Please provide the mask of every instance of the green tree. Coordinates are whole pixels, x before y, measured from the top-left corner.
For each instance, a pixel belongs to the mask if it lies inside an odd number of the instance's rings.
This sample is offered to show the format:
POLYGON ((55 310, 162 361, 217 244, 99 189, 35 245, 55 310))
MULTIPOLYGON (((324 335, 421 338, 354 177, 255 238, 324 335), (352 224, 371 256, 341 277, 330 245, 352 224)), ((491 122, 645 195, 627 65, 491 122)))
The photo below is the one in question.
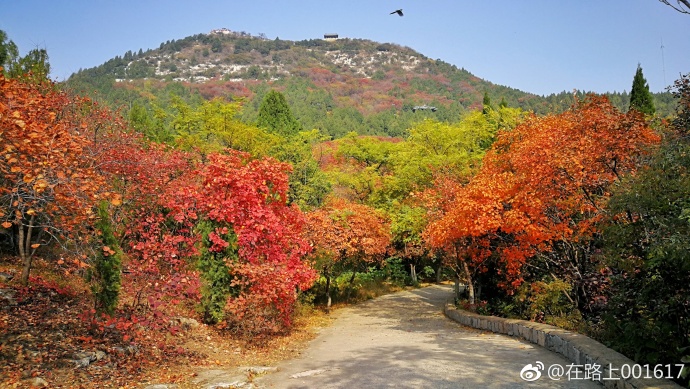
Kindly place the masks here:
POLYGON ((274 90, 270 90, 264 98, 259 109, 257 124, 259 127, 264 128, 271 133, 275 133, 287 137, 295 135, 301 130, 301 126, 292 114, 291 111, 283 94, 274 90))
POLYGON ((29 82, 33 82, 37 83, 42 81, 48 79, 50 71, 50 65, 48 59, 48 52, 44 49, 33 49, 26 54, 26 56, 20 58, 14 63, 10 67, 8 74, 9 78, 15 78, 22 79, 29 82))
POLYGON ((326 175, 319 167, 312 153, 313 146, 317 143, 325 140, 318 130, 300 131, 296 136, 278 143, 270 151, 270 155, 275 157, 281 161, 290 163, 293 168, 289 176, 289 186, 288 197, 289 203, 297 204, 302 210, 311 210, 322 205, 325 198, 331 191, 331 187, 326 175))
POLYGON ((677 118, 659 150, 646 169, 624 183, 611 200, 608 211, 611 216, 608 227, 604 229, 605 255, 613 272, 609 297, 603 323, 605 341, 621 352, 641 363, 672 364, 690 353, 690 308, 688 304, 690 264, 688 253, 690 246, 690 142, 688 138, 688 119, 690 115, 690 78, 684 76, 676 85, 680 99, 677 118))
POLYGON ((649 87, 642 71, 641 65, 639 63, 633 80, 630 96, 630 102, 629 109, 634 109, 648 115, 652 115, 655 113, 655 109, 652 96, 649 90, 649 87))
POLYGON ((428 249, 423 240, 422 235, 427 223, 427 210, 422 207, 416 207, 400 204, 396 202, 390 210, 392 246, 395 251, 395 255, 409 264, 410 274, 412 284, 418 284, 417 269, 424 259, 431 259, 428 249))
POLYGON ((18 49, 16 45, 13 41, 9 39, 5 31, 0 30, 0 67, 4 68, 6 73, 9 66, 15 61, 18 56, 18 49))
POLYGON ((37 48, 29 51, 26 56, 20 58, 17 45, 11 40, 10 41, 5 31, 0 30, 0 67, 3 67, 5 75, 9 78, 20 78, 26 81, 38 83, 49 78, 50 66, 48 59, 48 54, 46 50, 37 48))
POLYGON ((256 156, 265 156, 272 147, 280 142, 280 137, 257 127, 243 123, 237 118, 240 108, 239 103, 226 102, 220 98, 216 98, 210 101, 206 101, 196 106, 191 105, 179 98, 174 98, 172 104, 177 112, 170 123, 175 135, 175 140, 179 147, 186 149, 197 149, 204 153, 217 152, 227 148, 248 152, 256 156))
POLYGON ((491 100, 488 94, 488 92, 484 92, 483 101, 483 106, 482 113, 487 115, 492 108, 491 105, 491 100))
POLYGON ((95 281, 92 288, 96 303, 96 309, 101 312, 112 314, 117 306, 121 282, 120 277, 122 256, 123 254, 118 241, 114 234, 112 225, 108 209, 110 204, 106 201, 102 201, 99 205, 98 210, 98 215, 99 219, 96 225, 96 229, 99 236, 99 244, 96 250, 96 255, 91 279, 95 281))

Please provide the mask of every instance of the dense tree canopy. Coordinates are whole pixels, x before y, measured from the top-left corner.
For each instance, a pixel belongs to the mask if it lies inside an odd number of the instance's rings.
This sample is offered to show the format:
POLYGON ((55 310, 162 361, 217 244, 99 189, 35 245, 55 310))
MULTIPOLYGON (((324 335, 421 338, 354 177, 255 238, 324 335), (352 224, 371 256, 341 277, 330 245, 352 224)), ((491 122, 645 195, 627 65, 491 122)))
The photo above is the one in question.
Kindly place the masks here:
POLYGON ((509 290, 522 284, 523 265, 540 251, 550 251, 556 242, 584 240, 595 232, 594 225, 600 219, 610 191, 610 185, 635 168, 638 159, 648 145, 655 143, 658 139, 637 113, 622 114, 612 107, 605 98, 592 96, 562 115, 531 118, 512 131, 501 134, 486 157, 480 171, 466 185, 446 184, 439 187, 439 197, 435 198, 443 217, 430 223, 426 235, 433 246, 452 248, 460 261, 481 272, 487 270, 487 261, 493 259, 503 281, 499 284, 509 290))
POLYGON ((306 236, 314 250, 314 258, 327 282, 326 291, 328 299, 327 309, 330 305, 331 300, 330 291, 330 285, 335 265, 344 265, 354 272, 367 270, 365 265, 374 264, 383 260, 390 244, 390 232, 388 220, 381 212, 362 204, 353 203, 340 199, 333 199, 323 207, 307 214, 307 227, 306 236))

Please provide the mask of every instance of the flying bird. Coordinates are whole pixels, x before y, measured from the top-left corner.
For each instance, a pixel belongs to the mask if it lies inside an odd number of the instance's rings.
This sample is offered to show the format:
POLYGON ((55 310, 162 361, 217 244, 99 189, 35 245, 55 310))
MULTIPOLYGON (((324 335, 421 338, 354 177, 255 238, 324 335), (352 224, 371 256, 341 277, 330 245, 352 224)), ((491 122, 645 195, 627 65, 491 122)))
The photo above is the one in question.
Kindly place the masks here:
POLYGON ((392 12, 389 14, 396 14, 396 13, 401 17, 403 16, 403 12, 402 9, 398 9, 398 10, 392 12))

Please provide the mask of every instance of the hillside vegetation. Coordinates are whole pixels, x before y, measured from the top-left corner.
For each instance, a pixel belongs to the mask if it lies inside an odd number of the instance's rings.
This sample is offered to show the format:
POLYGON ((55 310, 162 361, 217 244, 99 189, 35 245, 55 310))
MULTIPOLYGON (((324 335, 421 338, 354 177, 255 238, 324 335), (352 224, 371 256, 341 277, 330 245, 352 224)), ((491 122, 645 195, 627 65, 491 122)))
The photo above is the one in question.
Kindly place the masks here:
MULTIPOLYGON (((243 105, 242 117, 244 121, 255 122, 260 103, 271 88, 284 94, 295 116, 304 129, 317 129, 333 138, 341 137, 351 131, 364 135, 403 136, 410 125, 428 116, 447 123, 457 121, 460 114, 482 108, 485 92, 497 107, 501 104, 541 114, 558 113, 568 109, 575 100, 572 90, 546 96, 538 96, 480 79, 466 70, 439 60, 430 59, 410 48, 390 43, 379 43, 368 40, 343 38, 336 40, 313 39, 300 41, 274 40, 226 30, 216 30, 208 34, 201 34, 162 43, 158 49, 130 51, 97 67, 79 71, 66 82, 67 86, 117 107, 124 104, 126 112, 135 107, 143 107, 149 111, 165 105, 172 92, 189 102, 217 97, 241 101, 243 105), (424 105, 439 108, 435 111, 413 109, 424 105)), ((656 109, 662 117, 670 115, 674 109, 670 93, 655 94, 656 109)), ((624 92, 607 94, 611 102, 621 110, 627 110, 629 95, 624 92)), ((586 91, 578 91, 574 94, 581 100, 586 91)))

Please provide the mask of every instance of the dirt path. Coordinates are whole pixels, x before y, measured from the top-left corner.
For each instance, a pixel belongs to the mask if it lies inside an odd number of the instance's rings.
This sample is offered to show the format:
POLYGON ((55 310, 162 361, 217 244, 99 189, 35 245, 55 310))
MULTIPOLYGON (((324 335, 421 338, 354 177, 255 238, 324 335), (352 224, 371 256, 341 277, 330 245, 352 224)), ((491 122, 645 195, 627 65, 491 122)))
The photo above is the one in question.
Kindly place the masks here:
POLYGON ((385 296, 336 312, 337 317, 333 325, 324 329, 299 358, 279 364, 277 372, 256 378, 253 383, 261 388, 427 388, 601 388, 598 384, 588 381, 552 381, 545 375, 535 382, 525 382, 520 377, 520 372, 526 365, 541 362, 546 366, 557 364, 565 367, 569 363, 560 356, 540 347, 506 336, 483 332, 464 327, 446 318, 442 313, 443 304, 451 295, 451 286, 433 286, 385 296))

